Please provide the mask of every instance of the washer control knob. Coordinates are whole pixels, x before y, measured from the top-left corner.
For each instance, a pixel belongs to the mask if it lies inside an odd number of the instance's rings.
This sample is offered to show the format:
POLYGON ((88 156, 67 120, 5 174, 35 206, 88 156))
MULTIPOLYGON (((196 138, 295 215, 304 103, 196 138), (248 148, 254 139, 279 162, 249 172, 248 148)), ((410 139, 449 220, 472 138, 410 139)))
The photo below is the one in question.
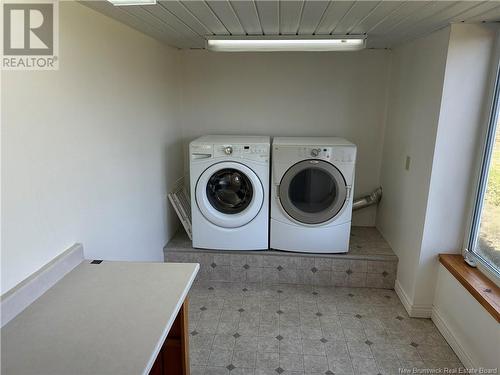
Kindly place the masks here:
POLYGON ((311 152, 311 156, 313 157, 317 157, 319 154, 321 150, 319 149, 312 149, 311 152))
POLYGON ((226 155, 231 155, 233 151, 233 148, 230 146, 228 146, 224 148, 224 151, 226 155))

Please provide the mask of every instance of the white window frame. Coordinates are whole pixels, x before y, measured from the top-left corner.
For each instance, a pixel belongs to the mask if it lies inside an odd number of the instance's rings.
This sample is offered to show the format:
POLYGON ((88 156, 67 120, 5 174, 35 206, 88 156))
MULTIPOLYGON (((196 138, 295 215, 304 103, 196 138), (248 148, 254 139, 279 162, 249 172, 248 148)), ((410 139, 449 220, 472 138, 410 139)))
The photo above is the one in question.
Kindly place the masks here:
POLYGON ((469 264, 475 264, 481 272, 482 272, 500 287, 500 272, 493 267, 479 255, 474 250, 477 243, 480 225, 483 202, 487 185, 488 175, 494 143, 496 129, 500 115, 500 31, 497 31, 494 56, 490 81, 489 94, 485 111, 485 123, 484 130, 481 135, 482 142, 479 149, 477 168, 477 172, 474 188, 474 193, 471 200, 471 208, 469 218, 469 224, 466 233, 463 252, 464 257, 469 264))

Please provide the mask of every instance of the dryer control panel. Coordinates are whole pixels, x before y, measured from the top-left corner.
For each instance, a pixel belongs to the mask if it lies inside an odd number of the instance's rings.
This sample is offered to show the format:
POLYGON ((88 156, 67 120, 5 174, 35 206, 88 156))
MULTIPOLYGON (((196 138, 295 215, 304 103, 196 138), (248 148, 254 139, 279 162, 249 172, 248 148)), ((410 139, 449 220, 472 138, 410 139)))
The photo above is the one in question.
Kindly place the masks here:
POLYGON ((332 162, 342 162, 351 163, 355 161, 355 153, 352 148, 348 147, 344 147, 312 146, 304 146, 300 147, 297 147, 300 158, 309 159, 320 159, 332 162))

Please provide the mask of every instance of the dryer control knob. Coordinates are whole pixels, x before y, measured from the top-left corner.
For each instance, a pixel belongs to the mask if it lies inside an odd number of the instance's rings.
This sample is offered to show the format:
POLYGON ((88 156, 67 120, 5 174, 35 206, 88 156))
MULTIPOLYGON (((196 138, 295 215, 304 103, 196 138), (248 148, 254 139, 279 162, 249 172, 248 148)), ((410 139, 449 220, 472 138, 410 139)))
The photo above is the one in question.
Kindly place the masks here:
POLYGON ((311 152, 311 156, 313 157, 317 157, 319 154, 321 150, 319 149, 312 149, 311 152))
POLYGON ((233 148, 230 146, 228 146, 224 148, 224 151, 226 155, 231 155, 233 151, 233 148))

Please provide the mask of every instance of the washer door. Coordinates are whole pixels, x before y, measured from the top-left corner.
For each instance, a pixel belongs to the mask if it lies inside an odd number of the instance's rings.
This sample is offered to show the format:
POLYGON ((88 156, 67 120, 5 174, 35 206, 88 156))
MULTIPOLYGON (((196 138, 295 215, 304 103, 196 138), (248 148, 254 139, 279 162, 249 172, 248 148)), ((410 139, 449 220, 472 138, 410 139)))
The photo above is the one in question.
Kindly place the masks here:
POLYGON ((260 211, 264 201, 264 194, 262 185, 258 177, 251 169, 244 165, 236 162, 222 162, 211 166, 204 171, 198 180, 196 187, 196 202, 204 217, 212 223, 220 227, 229 228, 241 227, 254 219, 260 211))
POLYGON ((328 221, 332 219, 341 212, 347 197, 347 188, 345 180, 340 171, 334 166, 327 162, 319 160, 304 160, 294 165, 285 172, 280 183, 279 190, 279 196, 283 207, 287 214, 294 219, 302 223, 309 224, 320 224, 328 221))

